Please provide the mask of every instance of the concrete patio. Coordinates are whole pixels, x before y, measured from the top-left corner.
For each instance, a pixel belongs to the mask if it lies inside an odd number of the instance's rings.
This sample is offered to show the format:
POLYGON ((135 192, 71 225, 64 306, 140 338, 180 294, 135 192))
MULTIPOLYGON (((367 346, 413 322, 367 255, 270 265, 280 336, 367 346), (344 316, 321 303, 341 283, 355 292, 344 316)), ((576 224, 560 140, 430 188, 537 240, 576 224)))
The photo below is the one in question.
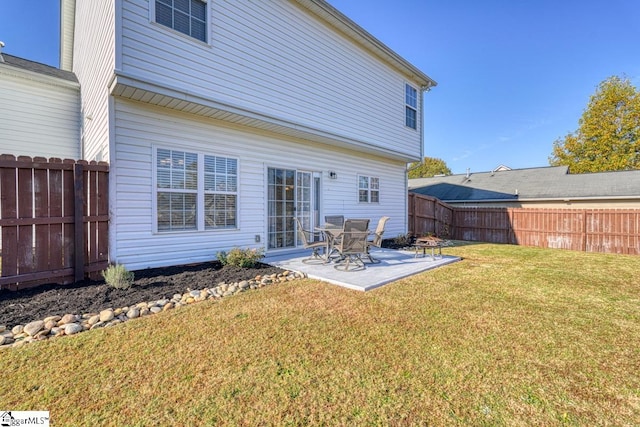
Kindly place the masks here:
POLYGON ((374 258, 382 262, 376 264, 366 263, 366 269, 360 271, 346 272, 335 270, 334 263, 324 264, 306 264, 301 261, 308 258, 312 251, 308 250, 268 255, 261 262, 289 270, 304 273, 310 278, 323 281, 351 289, 363 291, 371 290, 397 280, 451 263, 459 261, 459 257, 443 255, 432 258, 430 253, 416 258, 414 251, 403 251, 387 249, 372 249, 371 253, 374 258))

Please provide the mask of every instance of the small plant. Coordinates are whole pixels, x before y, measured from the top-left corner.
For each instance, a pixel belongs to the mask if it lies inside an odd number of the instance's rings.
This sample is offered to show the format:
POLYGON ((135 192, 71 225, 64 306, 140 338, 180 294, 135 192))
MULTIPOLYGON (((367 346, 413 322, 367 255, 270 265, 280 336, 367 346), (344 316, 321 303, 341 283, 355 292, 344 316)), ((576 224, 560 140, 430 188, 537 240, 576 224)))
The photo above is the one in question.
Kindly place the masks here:
POLYGON ((114 264, 116 265, 111 265, 101 273, 106 283, 113 288, 125 290, 131 287, 134 281, 134 273, 127 270, 125 266, 121 264, 114 264))
POLYGON ((249 248, 245 249, 237 248, 233 248, 228 253, 224 251, 218 252, 217 255, 218 260, 224 265, 230 265, 243 268, 250 268, 255 267, 259 260, 264 257, 263 249, 253 249, 249 248))
POLYGON ((399 248, 410 246, 412 242, 412 236, 408 234, 401 234, 399 235, 393 239, 393 244, 397 247, 401 247, 399 248))

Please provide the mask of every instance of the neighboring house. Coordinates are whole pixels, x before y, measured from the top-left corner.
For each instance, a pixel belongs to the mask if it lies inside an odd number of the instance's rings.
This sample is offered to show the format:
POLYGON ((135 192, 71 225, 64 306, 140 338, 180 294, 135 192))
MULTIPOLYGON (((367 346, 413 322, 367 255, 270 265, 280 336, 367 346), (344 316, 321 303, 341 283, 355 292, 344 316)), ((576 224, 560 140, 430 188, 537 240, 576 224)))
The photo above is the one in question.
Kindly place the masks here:
POLYGON ((81 155, 80 88, 78 81, 73 73, 4 53, 0 53, 0 154, 64 158, 78 159, 81 155))
POLYGON ((212 260, 218 251, 238 247, 265 248, 268 252, 299 248, 293 219, 298 216, 309 228, 322 222, 325 214, 371 218, 374 225, 381 216, 391 216, 386 232, 392 236, 407 232, 406 164, 423 158, 422 95, 436 83, 323 0, 230 0, 174 2, 170 0, 61 0, 61 68, 75 72, 82 86, 82 111, 93 119, 84 123, 84 152, 86 159, 110 162, 110 258, 133 269, 212 260))
POLYGON ((563 208, 640 208, 640 170, 579 174, 570 174, 567 166, 521 169, 511 169, 503 167, 498 171, 432 177, 432 178, 409 179, 409 192, 435 197, 453 206, 563 208))

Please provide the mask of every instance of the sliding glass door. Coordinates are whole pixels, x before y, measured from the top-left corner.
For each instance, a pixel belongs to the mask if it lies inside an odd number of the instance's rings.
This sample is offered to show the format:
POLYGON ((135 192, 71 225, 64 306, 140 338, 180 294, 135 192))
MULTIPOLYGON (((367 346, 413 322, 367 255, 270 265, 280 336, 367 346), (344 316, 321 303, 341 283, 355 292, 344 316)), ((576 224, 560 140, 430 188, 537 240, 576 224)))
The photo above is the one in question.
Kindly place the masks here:
POLYGON ((320 186, 320 174, 306 171, 299 171, 287 169, 268 168, 268 249, 291 248, 296 247, 299 242, 296 229, 295 218, 299 219, 305 229, 314 229, 319 216, 320 186))

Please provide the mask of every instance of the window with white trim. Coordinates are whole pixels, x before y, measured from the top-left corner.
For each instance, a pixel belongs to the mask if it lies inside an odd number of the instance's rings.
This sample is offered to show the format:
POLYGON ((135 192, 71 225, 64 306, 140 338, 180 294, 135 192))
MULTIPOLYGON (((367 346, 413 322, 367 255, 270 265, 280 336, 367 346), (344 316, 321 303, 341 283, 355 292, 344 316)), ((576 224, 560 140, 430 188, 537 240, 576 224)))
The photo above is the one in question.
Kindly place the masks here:
POLYGON ((413 129, 417 129, 417 89, 408 84, 405 84, 405 125, 413 129))
POLYGON ((206 154, 159 148, 156 151, 156 200, 157 232, 237 228, 238 192, 238 159, 206 154))
POLYGON ((156 22, 199 40, 206 42, 207 16, 207 2, 200 0, 155 0, 155 18, 156 22))
POLYGON ((360 203, 379 203, 380 199, 380 195, 379 178, 359 175, 358 178, 358 199, 360 203))
POLYGON ((235 228, 237 224, 236 216, 237 210, 237 160, 218 156, 212 156, 204 155, 204 204, 205 208, 204 217, 206 229, 229 228, 235 228))

